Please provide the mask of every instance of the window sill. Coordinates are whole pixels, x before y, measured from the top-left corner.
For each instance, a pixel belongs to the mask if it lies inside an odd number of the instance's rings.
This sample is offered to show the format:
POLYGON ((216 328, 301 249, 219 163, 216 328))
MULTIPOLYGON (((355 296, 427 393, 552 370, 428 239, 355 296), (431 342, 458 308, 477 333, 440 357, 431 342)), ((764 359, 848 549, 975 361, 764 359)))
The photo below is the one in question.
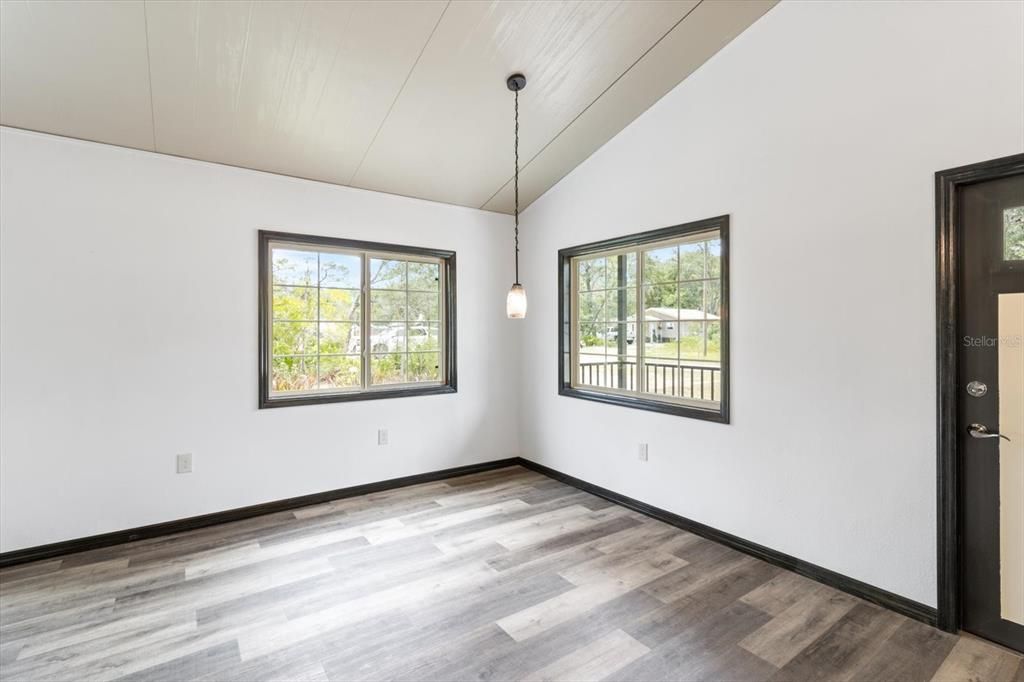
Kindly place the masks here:
POLYGON ((559 395, 637 409, 715 422, 725 424, 729 423, 728 406, 724 403, 715 408, 703 408, 677 403, 647 399, 642 397, 586 390, 564 385, 559 386, 559 395))
POLYGON ((377 389, 357 392, 320 395, 302 395, 275 397, 267 398, 263 396, 260 400, 259 409, 263 409, 304 405, 310 405, 359 401, 457 393, 457 387, 448 384, 417 387, 405 387, 390 389, 377 389))

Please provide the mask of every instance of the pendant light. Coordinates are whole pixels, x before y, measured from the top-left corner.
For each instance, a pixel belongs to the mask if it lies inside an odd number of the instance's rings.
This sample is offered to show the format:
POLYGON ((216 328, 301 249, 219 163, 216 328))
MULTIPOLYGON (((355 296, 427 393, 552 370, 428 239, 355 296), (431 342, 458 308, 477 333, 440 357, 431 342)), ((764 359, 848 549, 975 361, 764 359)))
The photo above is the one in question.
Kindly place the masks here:
POLYGON ((509 319, 524 319, 527 311, 527 300, 526 291, 519 281, 519 126, 518 94, 526 85, 526 79, 524 75, 517 73, 508 77, 506 85, 514 94, 515 99, 514 110, 514 142, 515 162, 514 185, 514 216, 515 226, 514 230, 515 248, 515 280, 507 296, 506 305, 506 312, 509 319))

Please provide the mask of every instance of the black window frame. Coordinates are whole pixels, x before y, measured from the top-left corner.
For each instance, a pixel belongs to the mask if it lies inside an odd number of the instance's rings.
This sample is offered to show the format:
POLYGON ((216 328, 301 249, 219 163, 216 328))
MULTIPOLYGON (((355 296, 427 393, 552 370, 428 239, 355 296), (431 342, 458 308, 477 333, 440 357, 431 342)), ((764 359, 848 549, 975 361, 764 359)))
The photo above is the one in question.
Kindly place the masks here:
MULTIPOLYGON (((558 253, 558 394, 563 396, 726 424, 730 422, 729 299, 729 215, 722 215, 701 220, 561 249, 558 253), (687 235, 715 230, 719 232, 721 243, 721 308, 719 316, 721 327, 721 396, 717 410, 662 400, 643 394, 612 393, 573 386, 571 374, 573 370, 572 351, 573 259, 606 251, 682 238, 687 235)), ((637 335, 641 334, 638 318, 637 335)))
MULTIPOLYGON (((456 255, 455 251, 269 230, 258 230, 258 345, 259 409, 285 407, 456 393, 457 387, 456 255), (405 385, 394 388, 383 387, 342 392, 318 394, 308 393, 284 396, 270 396, 271 379, 272 341, 270 326, 272 319, 270 292, 271 277, 270 246, 274 241, 317 247, 336 248, 384 253, 397 256, 403 255, 435 258, 440 260, 444 279, 442 304, 443 320, 440 330, 443 339, 442 350, 444 375, 441 382, 418 386, 405 385)), ((370 320, 363 320, 362 324, 370 324, 370 320)))

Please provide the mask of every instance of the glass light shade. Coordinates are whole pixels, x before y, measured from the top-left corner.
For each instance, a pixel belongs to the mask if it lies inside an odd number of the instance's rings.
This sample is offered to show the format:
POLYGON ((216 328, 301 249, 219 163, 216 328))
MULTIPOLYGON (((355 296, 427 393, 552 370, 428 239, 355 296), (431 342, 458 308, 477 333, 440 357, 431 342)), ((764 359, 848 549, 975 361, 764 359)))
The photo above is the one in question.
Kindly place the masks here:
POLYGON ((527 307, 527 297, 525 289, 520 283, 513 284, 507 296, 506 307, 507 317, 510 319, 522 319, 526 317, 527 307))

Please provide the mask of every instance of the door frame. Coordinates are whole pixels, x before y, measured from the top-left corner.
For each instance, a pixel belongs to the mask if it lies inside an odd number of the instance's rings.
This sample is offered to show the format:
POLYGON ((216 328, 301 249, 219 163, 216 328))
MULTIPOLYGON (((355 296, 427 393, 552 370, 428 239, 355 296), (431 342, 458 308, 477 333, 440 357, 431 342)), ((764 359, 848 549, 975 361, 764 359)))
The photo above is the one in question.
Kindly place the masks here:
POLYGON ((962 488, 960 469, 959 435, 957 427, 959 392, 958 388, 959 312, 958 306, 962 228, 959 219, 958 190, 964 186, 1024 173, 1024 153, 935 172, 936 227, 937 435, 937 582, 938 627, 950 632, 958 632, 961 624, 961 559, 962 523, 960 503, 962 488))

